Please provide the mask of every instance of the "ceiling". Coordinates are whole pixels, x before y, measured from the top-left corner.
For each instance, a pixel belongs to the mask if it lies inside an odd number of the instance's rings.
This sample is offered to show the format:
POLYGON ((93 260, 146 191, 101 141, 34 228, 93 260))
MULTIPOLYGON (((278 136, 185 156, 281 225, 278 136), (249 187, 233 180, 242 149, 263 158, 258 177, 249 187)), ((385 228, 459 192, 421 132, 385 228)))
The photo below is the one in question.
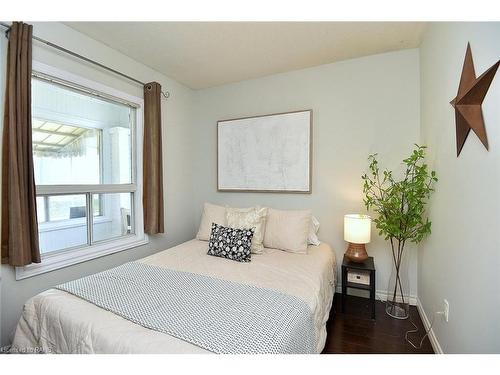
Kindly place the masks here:
POLYGON ((420 22, 68 22, 67 25, 184 84, 193 89, 200 89, 333 62, 363 56, 419 46, 425 24, 420 22))

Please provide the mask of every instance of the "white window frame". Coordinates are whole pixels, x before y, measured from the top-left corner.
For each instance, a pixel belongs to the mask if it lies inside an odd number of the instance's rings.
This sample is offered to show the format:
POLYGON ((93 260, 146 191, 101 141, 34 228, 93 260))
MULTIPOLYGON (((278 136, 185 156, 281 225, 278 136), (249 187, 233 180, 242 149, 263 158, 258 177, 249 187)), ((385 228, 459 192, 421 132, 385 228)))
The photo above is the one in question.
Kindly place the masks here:
MULTIPOLYGON (((94 95, 101 96, 126 103, 136 108, 135 137, 132 143, 132 152, 133 156, 132 165, 132 184, 96 185, 39 185, 35 188, 38 196, 46 194, 55 195, 60 193, 65 194, 112 193, 128 193, 133 192, 134 222, 134 234, 98 242, 89 246, 88 245, 42 254, 41 263, 35 263, 22 267, 16 267, 16 281, 69 266, 107 255, 144 245, 149 242, 148 236, 144 233, 142 195, 142 181, 143 173, 142 169, 143 131, 143 111, 144 103, 143 98, 130 95, 115 89, 68 72, 33 60, 32 68, 34 73, 50 77, 68 86, 88 92, 94 95)), ((92 225, 92 214, 89 218, 89 224, 92 225)))

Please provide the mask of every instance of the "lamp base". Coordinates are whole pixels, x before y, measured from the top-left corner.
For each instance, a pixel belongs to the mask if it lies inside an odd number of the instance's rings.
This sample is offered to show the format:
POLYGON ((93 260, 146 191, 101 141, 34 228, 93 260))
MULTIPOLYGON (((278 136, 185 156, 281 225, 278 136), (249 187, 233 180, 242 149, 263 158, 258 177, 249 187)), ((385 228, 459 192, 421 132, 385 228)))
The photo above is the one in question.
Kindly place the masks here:
POLYGON ((362 263, 366 260, 368 259, 368 253, 367 255, 365 244, 361 244, 349 243, 345 256, 351 261, 357 263, 362 263))

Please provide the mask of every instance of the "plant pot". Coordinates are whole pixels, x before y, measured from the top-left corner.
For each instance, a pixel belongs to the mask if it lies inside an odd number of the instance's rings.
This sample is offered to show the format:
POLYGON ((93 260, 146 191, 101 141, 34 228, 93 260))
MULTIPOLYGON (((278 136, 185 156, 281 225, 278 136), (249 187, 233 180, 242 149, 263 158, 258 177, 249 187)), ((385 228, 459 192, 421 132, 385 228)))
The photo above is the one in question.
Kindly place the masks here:
POLYGON ((388 285, 386 307, 386 313, 390 316, 397 319, 407 319, 409 316, 409 308, 410 286, 408 272, 409 255, 407 250, 402 251, 402 252, 399 256, 396 248, 393 257, 393 261, 392 270, 388 285))

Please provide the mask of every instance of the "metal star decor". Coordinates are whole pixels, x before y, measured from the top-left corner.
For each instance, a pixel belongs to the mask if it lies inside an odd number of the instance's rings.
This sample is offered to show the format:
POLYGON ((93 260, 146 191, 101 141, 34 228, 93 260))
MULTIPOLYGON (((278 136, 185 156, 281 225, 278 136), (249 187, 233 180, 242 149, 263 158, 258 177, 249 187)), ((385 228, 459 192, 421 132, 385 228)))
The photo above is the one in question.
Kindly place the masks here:
POLYGON ((482 112, 481 105, 493 79, 500 63, 500 59, 480 76, 476 78, 470 45, 470 43, 468 43, 461 77, 457 95, 450 103, 455 109, 456 127, 456 135, 457 157, 459 156, 469 133, 471 128, 474 131, 487 150, 488 148, 488 142, 482 112))

